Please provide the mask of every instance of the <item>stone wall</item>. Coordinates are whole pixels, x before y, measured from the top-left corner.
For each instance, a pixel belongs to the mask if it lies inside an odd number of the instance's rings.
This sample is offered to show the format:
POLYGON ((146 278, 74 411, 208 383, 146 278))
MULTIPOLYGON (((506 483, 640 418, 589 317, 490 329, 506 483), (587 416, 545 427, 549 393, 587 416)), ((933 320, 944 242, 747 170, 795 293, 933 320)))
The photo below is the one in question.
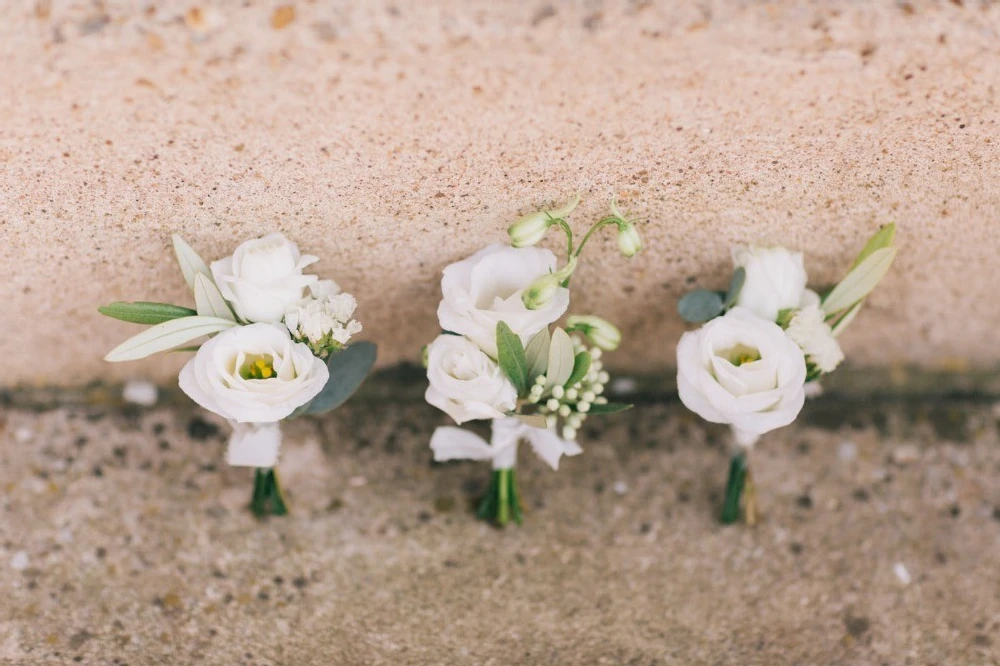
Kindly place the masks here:
POLYGON ((0 384, 71 384, 141 375, 170 382, 181 356, 111 367, 101 356, 136 328, 99 317, 96 305, 116 299, 188 302, 184 284, 169 251, 170 233, 179 232, 211 259, 221 256, 247 237, 280 229, 323 260, 317 269, 358 296, 367 337, 380 343, 382 364, 414 359, 435 331, 440 268, 490 242, 503 242, 505 226, 519 214, 578 191, 586 198, 576 222, 599 216, 614 193, 638 216, 649 249, 631 263, 618 256, 612 238, 599 241, 575 281, 575 311, 597 309, 622 325, 628 342, 614 359, 621 368, 668 369, 682 325, 674 310, 678 296, 693 285, 722 286, 728 274, 728 245, 737 242, 782 243, 804 249, 813 283, 831 284, 877 225, 895 219, 901 251, 893 271, 843 341, 851 360, 864 364, 908 363, 957 369, 1000 363, 1000 303, 991 276, 1000 266, 1000 104, 1000 7, 990 2, 580 2, 449 1, 246 3, 52 2, 9 2, 0 11, 0 355, 5 360, 0 384))

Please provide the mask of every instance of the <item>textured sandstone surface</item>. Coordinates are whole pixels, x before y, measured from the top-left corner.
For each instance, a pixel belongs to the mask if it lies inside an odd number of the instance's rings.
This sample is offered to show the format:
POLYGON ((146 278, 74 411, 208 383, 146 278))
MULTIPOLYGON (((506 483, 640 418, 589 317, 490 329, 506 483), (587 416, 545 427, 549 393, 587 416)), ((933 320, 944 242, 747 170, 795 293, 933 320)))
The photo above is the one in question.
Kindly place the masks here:
POLYGON ((1000 195, 1000 5, 980 0, 925 2, 530 2, 463 0, 290 3, 24 0, 0 8, 0 354, 5 363, 0 384, 79 384, 97 377, 172 379, 180 356, 108 369, 100 357, 135 328, 99 318, 95 305, 114 299, 189 302, 169 251, 169 234, 179 231, 209 258, 218 258, 249 236, 280 229, 323 260, 317 268, 358 295, 367 336, 381 344, 383 364, 414 358, 434 333, 440 269, 488 242, 504 241, 504 227, 518 214, 579 191, 586 197, 576 223, 599 216, 609 196, 618 194, 639 219, 649 250, 629 264, 616 254, 612 238, 598 241, 577 279, 576 311, 600 310, 630 333, 616 363, 624 368, 667 369, 682 325, 673 310, 677 297, 692 286, 723 286, 728 273, 728 246, 734 242, 785 243, 805 250, 814 284, 833 283, 868 234, 884 221, 897 220, 901 250, 896 266, 846 339, 848 356, 860 363, 912 363, 950 368, 999 363, 1000 300, 988 276, 998 269, 1000 195))
POLYGON ((845 404, 826 399, 808 405, 798 425, 765 436, 753 461, 764 515, 758 527, 720 527, 715 519, 727 465, 724 429, 704 426, 678 405, 646 405, 625 416, 589 421, 581 438, 586 452, 553 472, 525 453, 519 467, 528 520, 522 528, 498 531, 475 521, 470 508, 489 473, 481 462, 432 466, 427 441, 443 417, 427 405, 354 402, 320 421, 298 420, 289 426, 281 468, 294 510, 290 517, 258 523, 245 510, 252 474, 223 464, 225 426, 190 409, 9 411, 0 429, 0 663, 21 666, 68 664, 218 664, 314 666, 469 664, 593 665, 1000 664, 1000 445, 997 408, 951 402, 845 404))

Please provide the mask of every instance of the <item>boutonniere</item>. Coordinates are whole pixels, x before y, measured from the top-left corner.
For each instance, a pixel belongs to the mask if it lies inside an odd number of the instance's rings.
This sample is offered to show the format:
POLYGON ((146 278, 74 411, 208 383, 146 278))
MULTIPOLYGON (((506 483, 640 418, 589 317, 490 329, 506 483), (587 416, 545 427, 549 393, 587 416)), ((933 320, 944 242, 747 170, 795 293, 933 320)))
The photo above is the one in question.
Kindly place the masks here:
POLYGON ((353 296, 341 290, 335 282, 302 272, 319 258, 303 254, 279 232, 241 244, 233 255, 207 265, 180 236, 173 236, 174 249, 184 278, 193 293, 195 308, 148 302, 117 302, 98 308, 102 314, 128 322, 152 326, 113 349, 105 358, 111 362, 133 361, 163 351, 195 352, 179 374, 179 387, 200 406, 228 420, 233 429, 225 457, 230 465, 257 468, 250 508, 256 516, 287 514, 287 506, 276 470, 281 442, 280 421, 302 415, 324 413, 341 405, 361 384, 375 362, 375 344, 351 341, 363 328, 353 316, 357 303, 353 296))
POLYGON ((867 243, 841 282, 822 296, 806 287, 807 279, 802 254, 782 248, 735 247, 732 252, 735 269, 727 292, 698 289, 683 296, 677 310, 686 322, 703 324, 700 329, 683 334, 677 347, 678 391, 684 405, 707 421, 731 425, 734 444, 721 519, 724 524, 736 522, 742 506, 747 523, 754 524, 757 512, 748 454, 762 434, 794 422, 808 394, 818 394, 820 377, 836 369, 844 357, 837 339, 858 314, 866 298, 888 271, 896 255, 894 223, 882 227, 867 243))
POLYGON ((491 461, 493 470, 490 485, 476 515, 499 526, 522 521, 522 508, 514 470, 520 443, 528 444, 545 463, 557 470, 561 456, 575 456, 583 451, 575 440, 582 424, 588 416, 627 410, 630 405, 609 402, 603 394, 610 377, 603 367, 602 353, 618 348, 622 333, 609 322, 595 316, 569 316, 562 327, 552 327, 566 313, 570 302, 570 282, 585 244, 599 228, 616 228, 621 251, 630 258, 641 249, 641 240, 632 222, 612 203, 612 214, 593 225, 576 246, 567 218, 580 200, 576 199, 559 209, 535 212, 521 218, 508 229, 513 247, 494 244, 444 269, 438 319, 444 332, 424 349, 429 384, 425 400, 449 415, 459 425, 472 420, 491 420, 492 434, 489 442, 468 431, 454 427, 437 427, 430 442, 436 461, 463 459, 491 461), (566 233, 567 257, 561 268, 552 251, 534 247, 553 226, 566 233))

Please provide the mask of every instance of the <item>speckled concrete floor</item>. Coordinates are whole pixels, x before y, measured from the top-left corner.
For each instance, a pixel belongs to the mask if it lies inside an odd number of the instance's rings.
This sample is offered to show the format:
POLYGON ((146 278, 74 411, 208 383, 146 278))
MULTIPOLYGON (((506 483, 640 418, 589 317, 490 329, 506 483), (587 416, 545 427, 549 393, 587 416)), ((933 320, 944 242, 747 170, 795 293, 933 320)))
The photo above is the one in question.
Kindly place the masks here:
POLYGON ((722 527, 713 520, 725 474, 724 430, 699 424, 676 405, 651 405, 586 428, 585 453, 555 474, 523 455, 522 484, 529 512, 526 526, 499 532, 473 520, 469 507, 489 472, 482 464, 431 465, 427 442, 439 414, 420 404, 355 404, 325 419, 292 423, 282 468, 294 507, 292 517, 259 523, 244 510, 252 475, 223 465, 224 432, 193 410, 6 412, 0 437, 0 590, 0 662, 12 664, 576 664, 995 664, 1000 662, 1000 456, 996 408, 974 403, 897 403, 854 406, 831 400, 808 405, 798 425, 765 438, 754 461, 765 516, 758 528, 722 527))

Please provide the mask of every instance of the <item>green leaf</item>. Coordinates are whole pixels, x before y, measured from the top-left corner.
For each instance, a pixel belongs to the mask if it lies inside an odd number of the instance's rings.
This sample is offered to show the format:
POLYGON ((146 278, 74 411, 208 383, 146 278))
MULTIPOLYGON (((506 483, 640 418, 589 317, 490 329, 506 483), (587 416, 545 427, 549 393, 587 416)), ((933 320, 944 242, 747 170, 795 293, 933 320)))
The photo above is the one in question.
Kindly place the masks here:
POLYGON ((892 247, 875 250, 857 266, 851 270, 848 274, 826 297, 822 302, 822 308, 826 313, 831 314, 852 306, 867 296, 885 275, 889 269, 896 255, 897 248, 892 247))
POLYGON ((539 376, 545 374, 548 366, 548 356, 551 343, 551 336, 548 327, 545 327, 530 340, 525 350, 526 359, 528 367, 528 373, 527 375, 529 384, 539 376))
POLYGON ((197 312, 189 308, 169 304, 150 302, 115 302, 98 308, 100 313, 113 318, 132 323, 153 325, 183 317, 195 316, 197 312))
POLYGON ((680 299, 677 309, 682 319, 689 323, 700 323, 708 321, 722 313, 724 309, 723 298, 719 293, 705 289, 697 289, 686 294, 680 299))
POLYGON ((549 349, 548 366, 546 374, 548 386, 564 385, 572 373, 575 364, 574 347, 568 334, 561 328, 556 328, 552 335, 551 345, 549 349))
POLYGON ((155 353, 181 346, 197 338, 217 333, 237 325, 234 321, 219 318, 194 315, 175 319, 156 325, 129 339, 108 353, 104 360, 111 362, 118 362, 141 359, 155 353))
POLYGON ((592 362, 590 352, 582 351, 575 355, 573 370, 564 385, 568 388, 573 386, 584 378, 589 370, 592 362))
POLYGON ((859 301, 842 316, 832 328, 831 332, 834 337, 838 337, 847 327, 857 315, 864 303, 864 301, 859 301))
POLYGON ((195 286, 195 275, 200 273, 211 279, 211 272, 208 267, 195 250, 182 239, 179 235, 175 234, 172 238, 176 257, 181 269, 184 278, 190 289, 194 290, 195 286))
POLYGON ((194 293, 198 315, 216 317, 235 321, 235 316, 213 280, 198 272, 194 279, 194 293))
POLYGON ((851 266, 851 271, 855 268, 877 250, 890 247, 894 240, 896 228, 894 222, 881 227, 868 241, 851 266))
POLYGON ((633 408, 633 404, 619 403, 614 403, 610 402, 605 404, 592 404, 588 413, 594 415, 612 414, 633 408))
POLYGON ((360 341, 352 344, 329 358, 327 364, 330 376, 322 391, 311 401, 305 409, 297 412, 307 414, 321 414, 332 410, 343 404, 361 385, 373 367, 377 356, 377 348, 375 344, 365 341, 360 341))
POLYGON ((498 362, 501 368, 516 388, 519 396, 523 396, 527 392, 528 384, 528 366, 524 348, 521 339, 513 333, 507 324, 502 321, 497 324, 496 333, 498 353, 498 362))
POLYGON ((745 268, 741 266, 736 269, 732 275, 728 291, 725 298, 724 307, 729 308, 735 304, 744 285, 746 278, 746 272, 745 268))

